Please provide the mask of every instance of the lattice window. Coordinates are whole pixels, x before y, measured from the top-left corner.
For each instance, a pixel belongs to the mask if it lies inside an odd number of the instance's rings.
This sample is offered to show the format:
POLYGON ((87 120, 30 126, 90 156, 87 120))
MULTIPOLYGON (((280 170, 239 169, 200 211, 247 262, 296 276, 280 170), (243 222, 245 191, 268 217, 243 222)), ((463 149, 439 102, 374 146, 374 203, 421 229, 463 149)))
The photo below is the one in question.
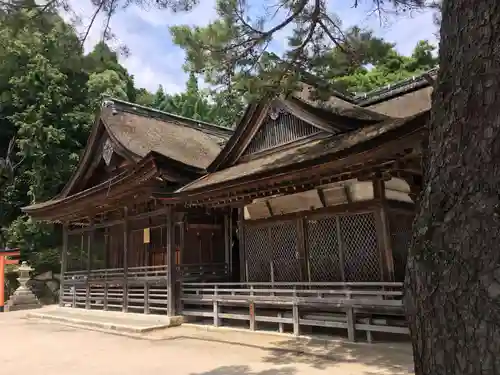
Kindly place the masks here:
POLYGON ((308 220, 306 224, 306 228, 309 256, 309 274, 311 281, 342 281, 341 269, 339 251, 339 243, 337 229, 337 217, 328 217, 317 220, 308 220))
POLYGON ((393 255, 395 278, 396 281, 404 281, 408 250, 412 237, 413 214, 390 211, 389 214, 389 226, 391 237, 391 242, 393 255))
POLYGON ((269 227, 255 226, 245 226, 245 239, 246 261, 248 272, 248 281, 271 281, 271 271, 270 262, 272 259, 272 253, 269 242, 269 227))
POLYGON ((298 238, 297 221, 287 221, 273 224, 269 229, 270 231, 270 244, 272 249, 273 259, 274 281, 288 281, 292 282, 301 280, 301 270, 300 259, 298 251, 298 238))
POLYGON ((374 281, 381 280, 380 257, 377 242, 377 236, 375 224, 375 218, 373 213, 364 213, 360 214, 346 215, 340 216, 340 229, 342 241, 344 260, 344 269, 345 281, 350 282, 374 281))
POLYGON ((308 136, 319 133, 319 129, 288 113, 280 113, 276 119, 273 119, 267 116, 263 123, 246 149, 243 155, 249 155, 258 152, 270 149, 277 146, 283 145, 308 136))
POLYGON ((67 271, 82 271, 87 269, 87 249, 88 237, 86 232, 82 233, 68 235, 68 248, 67 267, 67 271))

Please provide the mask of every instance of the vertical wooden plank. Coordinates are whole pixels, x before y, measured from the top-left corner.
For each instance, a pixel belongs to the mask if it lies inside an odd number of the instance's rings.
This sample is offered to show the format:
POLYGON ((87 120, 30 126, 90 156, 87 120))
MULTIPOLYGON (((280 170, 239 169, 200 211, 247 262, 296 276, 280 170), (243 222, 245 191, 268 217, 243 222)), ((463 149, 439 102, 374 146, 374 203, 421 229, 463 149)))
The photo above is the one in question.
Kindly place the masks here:
POLYGON ((255 309, 255 305, 253 301, 252 300, 249 304, 249 326, 250 330, 255 331, 256 329, 255 309))
POLYGON ((65 284, 64 280, 67 269, 68 246, 69 244, 68 225, 65 221, 63 224, 63 241, 61 259, 60 283, 59 296, 59 305, 64 307, 64 292, 65 284))
MULTIPOLYGON (((369 343, 373 343, 373 336, 371 331, 369 330, 367 330, 366 333, 367 342, 369 343)), ((371 324, 372 322, 372 321, 371 317, 367 319, 367 324, 371 324)))
POLYGON ((90 310, 91 300, 91 292, 90 279, 90 275, 92 268, 92 254, 94 243, 95 233, 94 222, 92 218, 90 221, 89 231, 87 233, 87 268, 86 289, 86 293, 85 308, 90 310))
POLYGON ((174 243, 174 235, 173 208, 170 206, 168 206, 166 216, 166 237, 167 259, 167 264, 168 268, 167 275, 167 314, 170 316, 175 316, 176 312, 176 265, 174 243))
POLYGON ((294 287, 293 292, 293 304, 292 311, 293 329, 293 333, 296 337, 300 335, 300 315, 298 303, 297 298, 297 292, 296 287, 294 287))
POLYGON ((213 310, 213 324, 215 327, 219 327, 219 311, 217 297, 217 286, 218 285, 214 286, 214 291, 213 310))
POLYGON ((179 243, 180 248, 179 261, 179 265, 182 265, 184 262, 183 258, 185 250, 185 240, 186 224, 184 220, 184 218, 180 223, 179 221, 179 225, 180 241, 179 239, 180 245, 179 243))
POLYGON ((349 341, 354 342, 355 340, 355 325, 354 312, 352 307, 348 308, 347 307, 346 313, 347 317, 347 321, 348 337, 349 341))
POLYGON ((234 280, 232 279, 233 271, 233 255, 232 251, 233 245, 233 209, 231 206, 229 209, 228 219, 229 221, 228 235, 229 247, 229 252, 228 273, 228 278, 230 275, 231 279, 229 280, 234 280))
POLYGON ((104 291, 103 310, 106 311, 108 310, 108 293, 109 285, 107 281, 108 280, 105 280, 104 285, 104 291))
MULTIPOLYGON (((284 325, 281 321, 280 323, 279 321, 278 326, 279 333, 284 333, 284 325)), ((283 316, 284 316, 282 312, 278 312, 277 316, 279 317, 277 318, 283 318, 283 316)))
POLYGON ((149 304, 149 284, 147 280, 144 283, 144 314, 148 314, 150 313, 149 304))
POLYGON ((343 241, 342 236, 340 221, 340 216, 336 214, 335 218, 336 222, 336 227, 337 235, 339 250, 339 261, 340 265, 339 265, 341 276, 341 281, 344 282, 346 281, 345 272, 345 264, 344 249, 344 245, 343 241))
POLYGON ((381 204, 379 209, 375 211, 375 221, 380 258, 381 281, 394 281, 394 263, 390 238, 390 231, 388 223, 387 210, 387 202, 385 194, 385 188, 384 181, 380 178, 373 179, 374 198, 380 201, 381 204))
POLYGON ((300 323, 299 308, 297 303, 295 301, 292 308, 293 320, 293 333, 295 336, 299 336, 300 334, 300 323))
MULTIPOLYGON (((145 262, 146 271, 152 262, 153 264, 151 265, 156 265, 153 260, 149 259, 151 258, 152 248, 152 241, 150 237, 149 242, 149 243, 143 245, 145 251, 144 264, 145 262)), ((147 280, 148 279, 146 279, 143 286, 144 290, 144 303, 143 308, 144 314, 149 314, 150 310, 149 309, 149 284, 147 280)), ((151 218, 149 218, 149 223, 148 223, 150 228, 152 227, 151 218)), ((159 230, 161 231, 161 227, 159 230)), ((154 245, 157 246, 157 244, 154 245)), ((144 238, 143 241, 144 243, 144 238)))
POLYGON ((246 253, 245 234, 244 211, 244 206, 238 207, 238 216, 239 214, 238 223, 239 246, 240 260, 240 281, 247 280, 248 282, 248 275, 246 271, 247 267, 246 266, 246 253))
POLYGON ((229 224, 230 220, 229 219, 229 215, 226 211, 224 214, 224 237, 225 255, 224 260, 227 265, 230 263, 230 236, 229 229, 230 231, 229 224))
POLYGON ((129 243, 129 224, 128 211, 128 207, 125 207, 124 210, 123 235, 123 273, 124 277, 123 282, 123 294, 122 311, 127 313, 128 309, 128 265, 129 243))

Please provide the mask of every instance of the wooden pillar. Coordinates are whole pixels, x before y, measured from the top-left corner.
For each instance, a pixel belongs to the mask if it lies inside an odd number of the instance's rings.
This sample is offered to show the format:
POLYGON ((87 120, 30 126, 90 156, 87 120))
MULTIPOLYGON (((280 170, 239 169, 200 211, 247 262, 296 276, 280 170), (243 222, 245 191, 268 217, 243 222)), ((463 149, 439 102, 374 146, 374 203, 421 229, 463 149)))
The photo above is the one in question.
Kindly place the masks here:
POLYGON ((373 179, 374 198, 380 202, 379 208, 375 213, 375 222, 379 249, 381 257, 381 271, 382 281, 394 281, 394 263, 390 238, 390 234, 387 216, 387 203, 385 193, 384 179, 380 178, 373 179))
POLYGON ((248 279, 246 263, 246 246, 245 242, 244 211, 244 206, 238 208, 239 217, 238 218, 238 230, 239 242, 240 264, 240 283, 248 279))
POLYGON ((230 234, 229 230, 231 229, 229 227, 230 219, 228 212, 224 213, 224 238, 225 256, 224 260, 226 265, 229 266, 230 262, 230 234))
POLYGON ((167 310, 168 316, 176 316, 177 294, 176 285, 177 279, 176 274, 177 274, 174 243, 174 231, 173 208, 170 206, 168 206, 166 217, 166 236, 167 258, 167 300, 168 298, 167 310))
POLYGON ((86 289, 86 293, 85 308, 90 310, 91 304, 91 287, 90 282, 92 266, 92 252, 93 248, 95 231, 93 218, 90 221, 89 230, 87 233, 87 270, 86 289))
POLYGON ((68 246, 69 242, 68 227, 68 223, 63 223, 63 239, 61 259, 60 283, 59 296, 59 305, 64 306, 64 276, 67 271, 67 266, 68 246))
POLYGON ((126 206, 124 209, 123 236, 123 301, 122 308, 123 312, 128 312, 128 265, 129 243, 129 228, 128 209, 126 206))

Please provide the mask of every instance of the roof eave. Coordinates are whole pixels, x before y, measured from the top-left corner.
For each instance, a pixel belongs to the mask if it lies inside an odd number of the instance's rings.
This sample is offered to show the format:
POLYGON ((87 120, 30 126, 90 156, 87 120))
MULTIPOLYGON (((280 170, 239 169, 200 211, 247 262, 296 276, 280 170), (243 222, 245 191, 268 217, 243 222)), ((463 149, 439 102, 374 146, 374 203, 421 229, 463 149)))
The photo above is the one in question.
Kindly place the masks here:
MULTIPOLYGON (((192 197, 212 191, 222 190, 236 186, 242 186, 252 181, 256 181, 262 179, 266 179, 276 175, 289 168, 289 166, 285 166, 276 169, 263 171, 259 173, 249 175, 242 178, 238 178, 233 180, 223 181, 209 185, 202 186, 191 190, 183 190, 190 187, 187 185, 176 192, 176 194, 183 195, 187 197, 192 197)), ((395 132, 403 132, 405 136, 412 134, 424 127, 423 124, 430 113, 427 111, 412 116, 405 121, 403 125, 379 135, 374 138, 356 144, 352 146, 329 155, 327 156, 331 159, 337 159, 337 155, 349 154, 353 148, 357 148, 369 142, 384 144, 384 140, 391 136, 395 132)), ((307 168, 308 164, 312 164, 325 156, 320 156, 294 165, 298 168, 307 168)), ((196 181, 203 180, 205 176, 196 181)))

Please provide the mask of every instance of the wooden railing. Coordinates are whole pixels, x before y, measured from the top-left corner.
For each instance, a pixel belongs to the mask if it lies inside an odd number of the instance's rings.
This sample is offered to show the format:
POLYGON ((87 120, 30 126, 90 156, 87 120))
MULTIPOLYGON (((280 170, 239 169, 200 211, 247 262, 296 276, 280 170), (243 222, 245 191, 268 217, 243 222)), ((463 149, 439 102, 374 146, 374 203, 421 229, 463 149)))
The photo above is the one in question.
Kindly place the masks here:
POLYGON ((372 341, 372 332, 380 332, 408 334, 408 330, 405 324, 402 303, 402 283, 223 283, 183 283, 181 297, 183 305, 183 315, 197 317, 212 318, 214 326, 219 326, 222 319, 247 321, 251 330, 255 330, 260 322, 277 324, 280 332, 284 332, 285 325, 292 325, 294 335, 299 335, 303 326, 311 326, 346 329, 350 340, 355 341, 357 331, 364 331, 368 341, 372 341))
POLYGON ((108 280, 121 279, 125 278, 130 279, 157 278, 166 278, 168 271, 167 265, 162 265, 158 266, 129 267, 126 275, 124 268, 102 269, 95 270, 73 271, 66 272, 64 275, 65 282, 70 282, 76 280, 87 280, 91 281, 108 280))
MULTIPOLYGON (((129 267, 126 272, 124 268, 75 271, 66 272, 63 276, 63 289, 61 293, 61 301, 63 305, 90 309, 117 310, 150 313, 165 313, 167 309, 167 287, 168 265, 137 267, 129 267)), ((179 282, 184 279, 197 281, 206 280, 212 281, 219 280, 224 280, 228 273, 227 264, 194 264, 192 265, 181 265, 177 266, 179 282)))
POLYGON ((178 278, 183 281, 192 281, 190 282, 199 281, 224 281, 228 279, 229 273, 229 269, 227 263, 210 263, 208 264, 184 264, 178 265, 177 271, 178 273, 178 278))

